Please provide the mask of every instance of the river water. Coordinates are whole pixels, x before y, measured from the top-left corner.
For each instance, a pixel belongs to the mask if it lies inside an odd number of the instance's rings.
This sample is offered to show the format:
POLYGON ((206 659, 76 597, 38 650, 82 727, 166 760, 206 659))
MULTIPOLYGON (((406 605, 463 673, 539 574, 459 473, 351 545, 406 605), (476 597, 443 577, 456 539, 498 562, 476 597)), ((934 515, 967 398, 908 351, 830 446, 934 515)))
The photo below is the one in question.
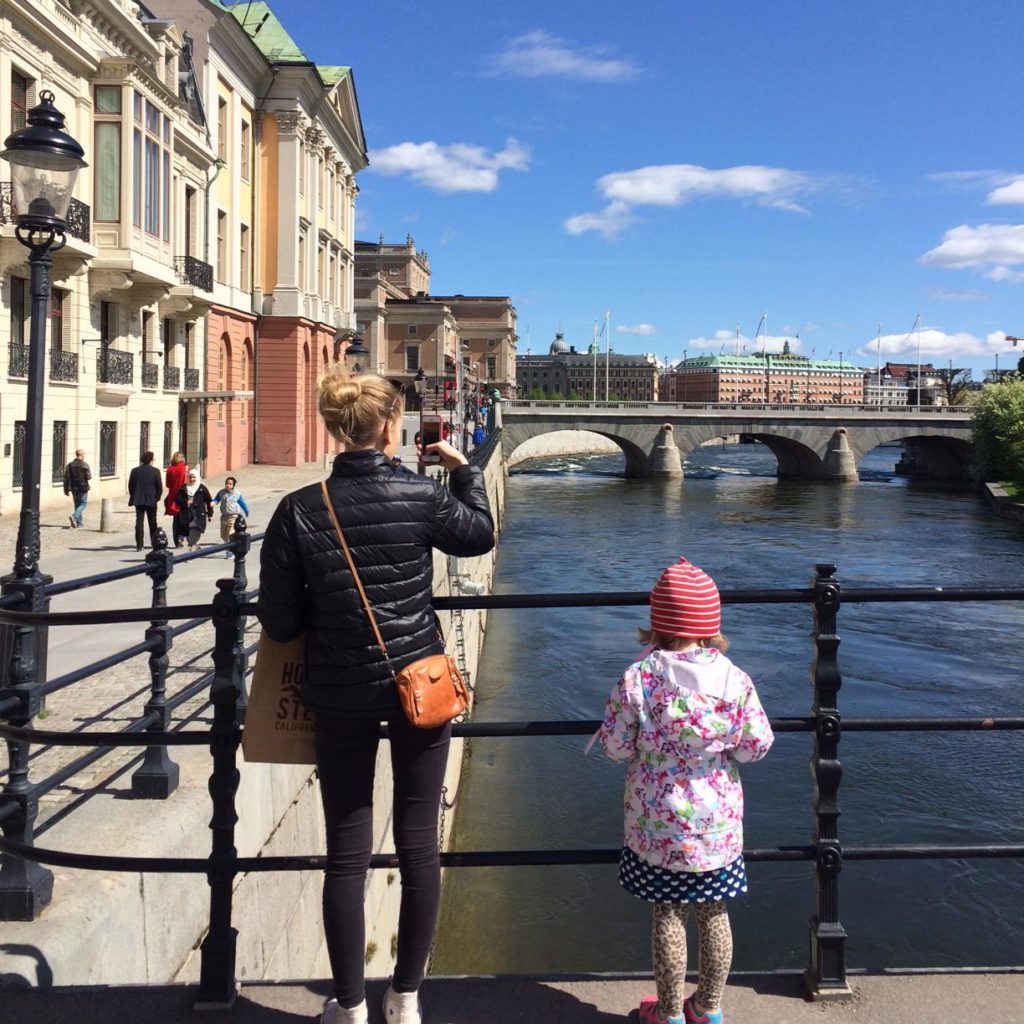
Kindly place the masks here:
MULTIPOLYGON (((975 492, 914 486, 892 472, 901 450, 880 447, 865 458, 857 485, 837 486, 777 481, 773 456, 759 444, 701 447, 687 463, 685 481, 625 480, 621 457, 611 456, 532 462, 511 475, 495 585, 496 593, 645 590, 681 553, 711 574, 722 589, 806 586, 816 562, 834 561, 846 586, 1019 586, 1024 566, 1024 525, 996 518, 975 492)), ((458 868, 447 871, 434 971, 461 974, 649 970, 649 907, 622 891, 609 866, 458 868)), ((839 617, 842 712, 850 716, 1024 715, 1024 606, 1005 604, 844 604, 839 617)), ((840 832, 847 844, 1024 842, 1024 734, 976 733, 846 733, 841 742, 840 832)), ((1024 864, 1002 860, 846 862, 842 871, 840 909, 851 967, 1021 964, 1024 959, 1024 864)), ((623 770, 595 749, 584 758, 582 738, 474 739, 458 799, 454 849, 609 848, 621 843, 623 770)), ((607 694, 637 651, 636 626, 646 622, 645 608, 492 611, 476 686, 476 721, 600 717, 607 694)), ((770 716, 806 716, 810 707, 811 617, 809 606, 726 606, 723 617, 733 660, 751 674, 770 716)), ((803 967, 814 891, 810 864, 749 864, 750 892, 732 904, 736 970, 803 967)), ((813 827, 809 734, 781 734, 765 761, 743 768, 748 847, 807 843, 813 827)))

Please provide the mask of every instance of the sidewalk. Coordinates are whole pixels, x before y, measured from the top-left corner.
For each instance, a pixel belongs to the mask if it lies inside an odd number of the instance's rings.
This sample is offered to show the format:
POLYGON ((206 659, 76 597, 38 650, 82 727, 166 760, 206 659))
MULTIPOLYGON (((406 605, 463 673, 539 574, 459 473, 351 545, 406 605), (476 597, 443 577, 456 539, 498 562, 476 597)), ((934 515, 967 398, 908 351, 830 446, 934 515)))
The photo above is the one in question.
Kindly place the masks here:
MULTIPOLYGON (((992 1024, 1020 1024, 1024 1017, 1024 974, 910 974, 852 975, 853 998, 834 1002, 810 1002, 805 998, 799 974, 737 975, 731 978, 723 1000, 727 1024, 922 1024, 974 1020, 992 1024)), ((22 1024, 106 1024, 110 1021, 158 1020, 163 1024, 214 1020, 239 1024, 313 1024, 330 989, 326 981, 245 984, 233 1008, 222 1011, 195 1011, 195 988, 174 986, 3 991, 5 1010, 22 1024)), ((594 975, 569 977, 427 978, 422 993, 426 1024, 616 1024, 635 1023, 638 1000, 654 991, 650 979, 594 975)), ((385 982, 379 981, 367 985, 370 1024, 381 1022, 380 1002, 385 982)))

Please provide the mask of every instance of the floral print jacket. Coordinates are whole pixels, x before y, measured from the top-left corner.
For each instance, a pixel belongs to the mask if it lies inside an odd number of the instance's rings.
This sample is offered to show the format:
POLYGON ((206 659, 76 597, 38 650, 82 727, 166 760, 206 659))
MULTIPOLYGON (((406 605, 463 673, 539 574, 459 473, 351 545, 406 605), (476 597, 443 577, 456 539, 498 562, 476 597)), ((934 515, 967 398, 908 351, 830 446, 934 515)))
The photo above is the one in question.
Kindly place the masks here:
POLYGON ((755 762, 766 754, 775 738, 751 679, 716 648, 672 652, 654 648, 629 667, 609 697, 598 737, 610 759, 629 762, 625 790, 625 843, 642 861, 674 871, 704 872, 719 869, 735 860, 743 851, 743 795, 737 762, 755 762))

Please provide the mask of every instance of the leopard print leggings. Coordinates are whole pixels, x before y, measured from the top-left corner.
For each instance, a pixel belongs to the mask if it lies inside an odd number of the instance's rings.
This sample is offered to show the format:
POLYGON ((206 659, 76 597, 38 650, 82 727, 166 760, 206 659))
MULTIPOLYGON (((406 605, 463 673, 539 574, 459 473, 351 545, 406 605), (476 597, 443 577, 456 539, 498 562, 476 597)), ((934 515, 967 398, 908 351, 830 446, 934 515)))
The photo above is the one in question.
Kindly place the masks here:
MULTIPOLYGON (((687 958, 686 919, 690 903, 657 903, 653 908, 652 947, 654 973, 661 1017, 682 1016, 687 958)), ((699 938, 699 960, 698 987, 694 995, 697 1002, 708 1008, 719 1008, 731 964, 733 946, 727 907, 724 902, 693 903, 699 938)))

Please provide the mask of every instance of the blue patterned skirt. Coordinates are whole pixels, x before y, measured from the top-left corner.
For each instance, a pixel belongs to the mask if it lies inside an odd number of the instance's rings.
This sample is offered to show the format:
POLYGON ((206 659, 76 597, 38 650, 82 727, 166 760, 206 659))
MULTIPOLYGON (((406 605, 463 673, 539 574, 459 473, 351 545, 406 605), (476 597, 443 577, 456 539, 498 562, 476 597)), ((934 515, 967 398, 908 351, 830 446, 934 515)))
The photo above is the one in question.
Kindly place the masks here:
POLYGON ((742 855, 729 864, 719 869, 703 872, 675 871, 645 863, 627 847, 621 851, 619 866, 619 881, 624 889, 640 899, 654 903, 701 903, 722 901, 747 892, 747 878, 742 855))

